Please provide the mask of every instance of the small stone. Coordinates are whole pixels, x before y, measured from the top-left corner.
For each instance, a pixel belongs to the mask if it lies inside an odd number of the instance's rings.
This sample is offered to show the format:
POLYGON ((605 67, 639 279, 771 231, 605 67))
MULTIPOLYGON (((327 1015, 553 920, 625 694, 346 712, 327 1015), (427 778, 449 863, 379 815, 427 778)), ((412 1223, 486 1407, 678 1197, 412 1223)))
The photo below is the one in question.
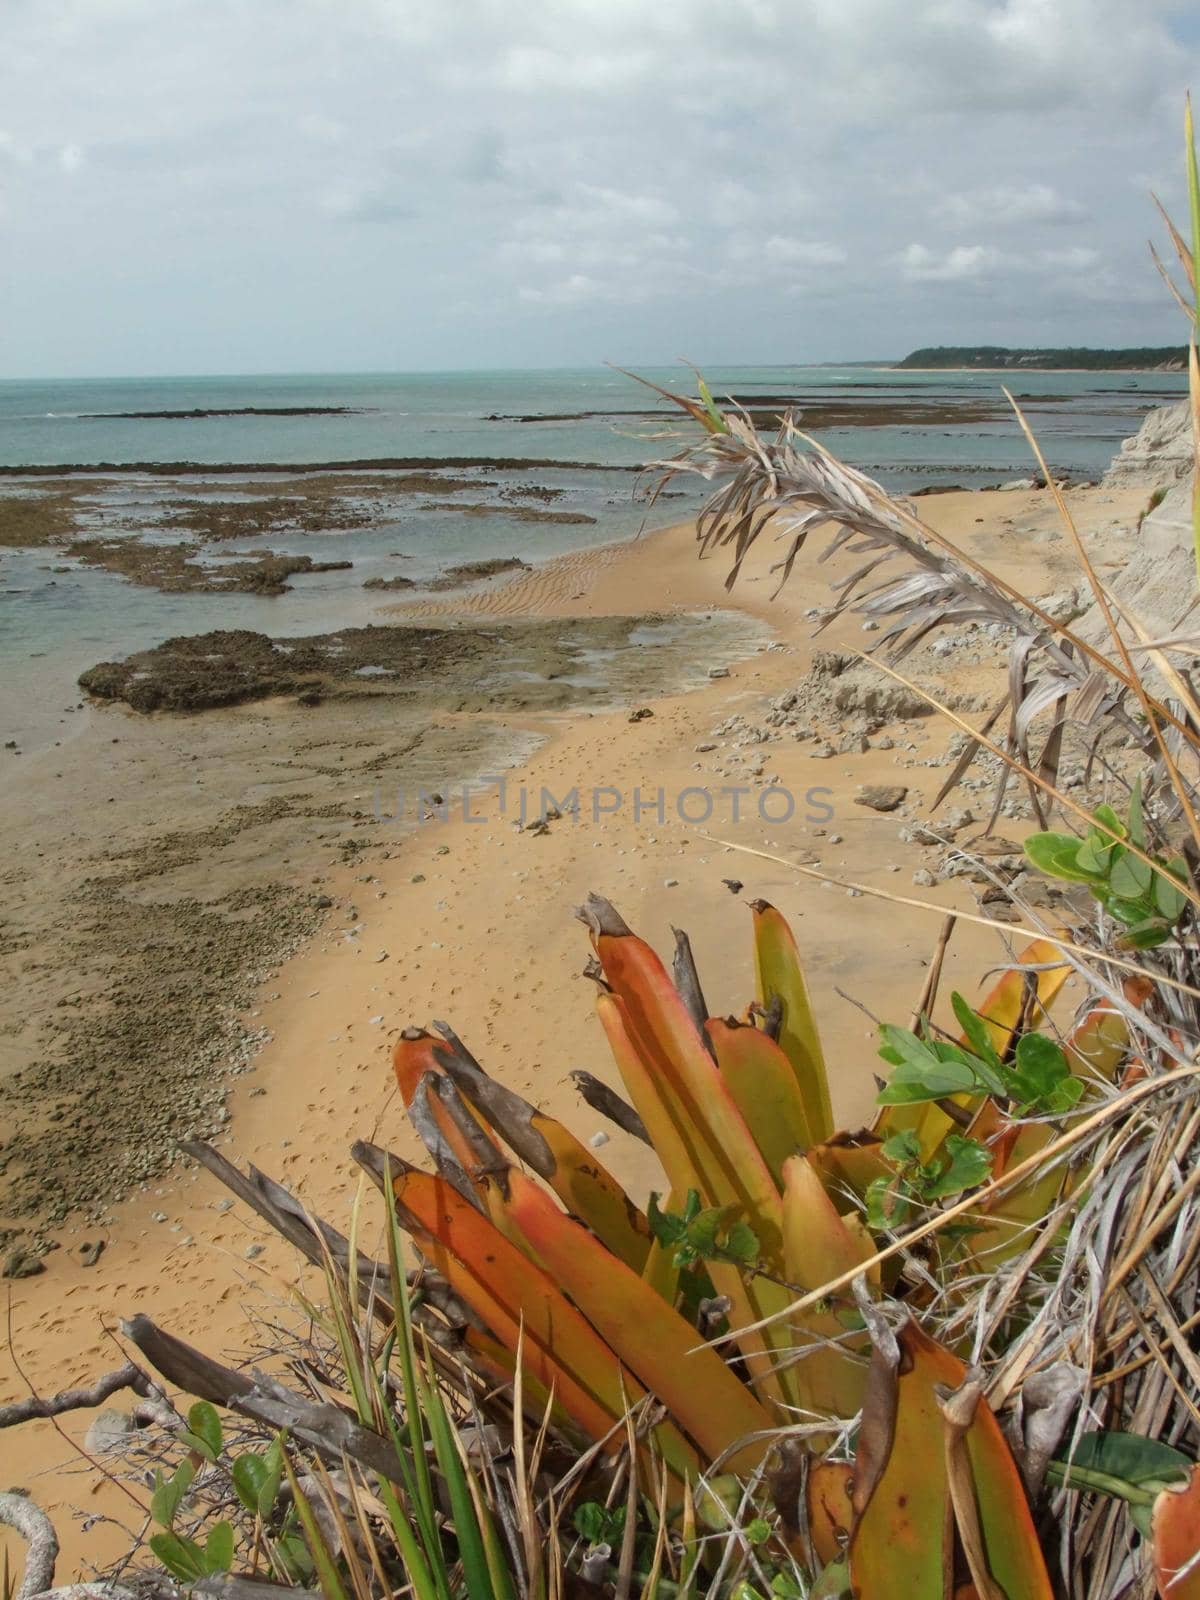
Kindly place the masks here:
POLYGON ((736 895, 740 893, 744 886, 743 881, 731 878, 724 878, 722 881, 732 894, 736 895))
POLYGON ((314 903, 315 908, 322 910, 333 908, 334 901, 330 896, 322 894, 316 897, 314 903))
POLYGON ((678 886, 679 880, 676 878, 666 878, 664 881, 664 888, 672 888, 678 886))
POLYGON ((647 707, 640 707, 630 713, 628 720, 632 723, 636 723, 654 716, 653 710, 647 707))
POLYGON ((696 753, 707 753, 717 749, 715 742, 707 741, 696 745, 695 748, 696 753))
POLYGON ((153 1211, 151 1214, 151 1220, 159 1224, 164 1223, 168 1220, 167 1213, 160 1211, 153 1211))
POLYGON ((825 741, 810 752, 811 758, 824 760, 832 758, 836 753, 832 746, 825 741))
POLYGON ((904 800, 908 792, 907 787, 899 785, 866 785, 861 788, 859 793, 855 798, 855 803, 879 812, 889 812, 895 810, 904 800))
POLYGON ((86 1433, 84 1443, 89 1453, 100 1454, 123 1452, 128 1445, 131 1438, 137 1431, 137 1426, 131 1415, 115 1407, 106 1407, 95 1416, 86 1433))
POLYGON ((917 886, 927 888, 935 886, 938 880, 934 873, 929 868, 919 868, 913 873, 912 880, 913 884, 917 886))
POLYGON ((416 873, 411 876, 410 881, 415 884, 422 883, 426 881, 425 875, 421 873, 416 873))
POLYGON ((708 671, 708 677, 711 679, 721 679, 730 677, 730 669, 725 666, 712 667, 708 671))
POLYGON ((608 1133, 602 1130, 598 1130, 589 1137, 588 1142, 589 1146, 594 1149, 600 1149, 610 1141, 610 1137, 608 1133))
POLYGON ((265 1247, 261 1244, 256 1244, 249 1245, 244 1252, 244 1258, 250 1262, 260 1257, 264 1252, 265 1247))
POLYGON ((95 1266, 104 1250, 106 1241, 102 1240, 97 1241, 80 1246, 81 1264, 87 1268, 95 1266))
POLYGON ((260 1085, 257 1085, 250 1088, 249 1093, 249 1097, 258 1097, 265 1096, 267 1092, 266 1088, 260 1085))

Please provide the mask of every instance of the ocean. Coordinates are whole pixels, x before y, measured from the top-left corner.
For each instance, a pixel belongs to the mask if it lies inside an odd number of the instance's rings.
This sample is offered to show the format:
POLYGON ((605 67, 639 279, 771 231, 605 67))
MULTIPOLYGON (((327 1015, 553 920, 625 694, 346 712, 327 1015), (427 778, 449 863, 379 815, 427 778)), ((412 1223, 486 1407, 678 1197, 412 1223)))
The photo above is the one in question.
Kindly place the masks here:
MULTIPOLYGON (((304 477, 288 481, 286 469, 328 464, 413 463, 454 478, 453 491, 387 502, 346 491, 341 525, 293 527, 278 521, 219 546, 197 545, 197 560, 215 573, 233 556, 273 554, 352 563, 341 570, 295 574, 282 593, 166 592, 63 549, 63 539, 25 548, 9 534, 0 550, 0 666, 8 692, 0 732, 23 748, 63 734, 65 709, 77 705, 79 671, 175 635, 235 627, 290 637, 365 622, 397 596, 364 589, 364 582, 403 575, 419 590, 455 564, 496 557, 541 562, 563 551, 623 539, 691 513, 699 499, 685 494, 645 507, 638 467, 681 448, 681 422, 647 389, 612 369, 570 371, 0 381, 0 469, 47 468, 47 476, 0 475, 0 495, 28 503, 48 492, 72 489, 73 536, 178 543, 180 505, 252 503, 266 493, 304 494, 304 477)), ((802 421, 836 453, 901 493, 950 482, 973 488, 1029 474, 1033 464, 1000 386, 1014 389, 1053 468, 1074 478, 1096 478, 1147 410, 1184 392, 1184 375, 1155 372, 913 372, 861 366, 806 368, 782 366, 715 369, 706 374, 713 391, 765 409, 797 403, 802 421)), ((692 374, 677 368, 644 372, 654 382, 687 390, 692 374)))

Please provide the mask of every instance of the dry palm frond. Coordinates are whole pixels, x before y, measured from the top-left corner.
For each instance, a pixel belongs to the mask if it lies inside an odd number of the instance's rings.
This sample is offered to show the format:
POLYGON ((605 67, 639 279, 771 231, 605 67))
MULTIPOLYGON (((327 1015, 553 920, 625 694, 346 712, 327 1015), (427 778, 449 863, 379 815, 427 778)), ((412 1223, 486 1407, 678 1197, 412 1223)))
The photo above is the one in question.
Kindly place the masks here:
MULTIPOLYGON (((938 630, 974 624, 992 625, 1010 637, 1006 696, 989 717, 986 732, 1007 712, 1006 753, 1052 784, 1057 774, 1064 725, 1085 729, 1093 752, 1107 730, 1161 757, 1155 726, 1172 741, 1170 761, 1186 763, 1186 795, 1191 798, 1196 775, 1197 729, 1185 710, 1150 699, 1131 664, 1104 653, 927 524, 870 478, 837 459, 786 416, 773 440, 759 436, 747 418, 735 409, 724 414, 725 431, 710 432, 672 458, 655 464, 660 486, 678 474, 692 474, 719 485, 696 520, 701 551, 732 550, 727 587, 733 586, 752 547, 767 530, 785 549, 771 570, 785 583, 811 533, 829 529, 822 560, 843 553, 864 558, 834 585, 834 603, 821 626, 851 610, 880 628, 879 650, 895 665, 938 630), (1040 748, 1034 752, 1035 727, 1040 730, 1040 748)), ((938 801, 964 776, 981 745, 970 742, 938 801)), ((1036 785, 1029 786, 1038 817, 1045 817, 1036 785)), ((693 416, 696 403, 679 398, 682 410, 693 416)))

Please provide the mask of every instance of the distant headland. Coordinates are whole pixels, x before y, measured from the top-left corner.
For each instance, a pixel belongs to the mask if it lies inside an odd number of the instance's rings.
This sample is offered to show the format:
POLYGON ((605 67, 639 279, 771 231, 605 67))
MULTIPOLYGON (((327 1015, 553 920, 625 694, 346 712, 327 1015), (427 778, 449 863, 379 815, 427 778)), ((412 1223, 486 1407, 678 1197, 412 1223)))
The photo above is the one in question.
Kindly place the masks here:
POLYGON ((1052 348, 1011 348, 995 346, 949 347, 921 347, 893 365, 899 369, 964 369, 1079 370, 1186 370, 1187 355, 1184 347, 1153 347, 1118 349, 1098 349, 1074 347, 1052 348))

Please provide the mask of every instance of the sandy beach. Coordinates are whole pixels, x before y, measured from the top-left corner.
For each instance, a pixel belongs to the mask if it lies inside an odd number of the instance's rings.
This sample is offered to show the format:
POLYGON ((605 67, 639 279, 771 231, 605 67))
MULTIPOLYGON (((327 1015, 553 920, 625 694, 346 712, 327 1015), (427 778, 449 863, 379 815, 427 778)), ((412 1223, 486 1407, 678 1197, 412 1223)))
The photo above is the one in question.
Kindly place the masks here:
MULTIPOLYGON (((504 787, 482 781, 404 828, 388 815, 404 743, 387 704, 317 710, 301 746, 292 702, 148 719, 119 706, 92 710, 77 737, 43 756, 43 781, 21 775, 20 805, 35 793, 59 836, 58 855, 17 856, 21 890, 45 908, 27 947, 9 954, 47 1005, 58 981, 45 952, 70 948, 54 919, 55 887, 92 850, 114 853, 139 791, 156 794, 154 826, 129 837, 112 895, 97 900, 94 939, 107 919, 120 959, 148 961, 164 900, 195 903, 198 1004, 222 1007, 236 1072, 215 1053, 183 1065, 205 1085, 202 1127, 234 1162, 252 1162, 295 1189, 315 1211, 344 1224, 357 1186, 346 1148, 361 1136, 416 1156, 389 1070, 389 1044, 404 1026, 445 1018, 491 1071, 588 1137, 602 1126, 568 1079, 576 1067, 616 1081, 581 970, 588 946, 572 909, 593 889, 609 897, 638 932, 667 949, 673 926, 689 930, 713 1009, 737 1010, 752 993, 747 900, 764 896, 787 912, 802 946, 832 1068, 836 1117, 855 1126, 872 1114, 875 1017, 908 1021, 941 920, 797 872, 797 865, 875 890, 973 910, 982 885, 939 870, 950 849, 909 838, 942 780, 950 730, 933 718, 836 707, 829 656, 870 649, 872 638, 851 618, 812 638, 832 573, 812 544, 777 599, 764 539, 731 595, 721 554, 699 562, 690 525, 628 543, 574 553, 487 589, 394 608, 395 620, 478 624, 739 612, 753 622, 706 657, 704 625, 685 637, 695 688, 655 694, 656 656, 629 674, 613 706, 537 704, 430 713, 423 776, 476 749, 481 780, 497 750, 511 763, 504 787), (203 901, 215 883, 246 890, 244 943, 219 942, 221 967, 206 970, 203 901), (195 790, 233 770, 259 810, 222 830, 195 790), (903 786, 904 800, 884 814, 855 802, 863 785, 903 786), (328 773, 337 773, 338 815, 321 816, 328 773), (150 858, 175 839, 168 871, 150 858)), ((0 1398, 57 1390, 120 1364, 118 1320, 139 1310, 214 1351, 239 1347, 247 1310, 286 1306, 302 1271, 287 1249, 226 1202, 210 1178, 179 1164, 111 1206, 99 1189, 84 1212, 42 1215, 45 1271, 7 1283, 10 1347, 0 1359, 0 1398), (85 1267, 82 1247, 103 1242, 98 1261, 85 1267)), ((97 1563, 125 1548, 139 1515, 127 1495, 76 1454, 91 1417, 77 1413, 4 1435, 3 1484, 26 1487, 52 1515, 64 1540, 61 1581, 80 1570, 83 1519, 114 1519, 88 1533, 88 1557, 97 1563)), ((1036 596, 1074 588, 1079 578, 1047 492, 944 493, 920 501, 922 515, 1036 596)), ((999 672, 998 640, 968 631, 950 653, 923 652, 906 670, 972 717, 999 672)), ((1101 572, 1127 558, 1144 489, 1071 491, 1071 506, 1101 572)), ((1006 952, 997 932, 959 924, 942 989, 974 985, 1006 952)), ((614 1131, 604 1159, 638 1196, 657 1182, 641 1148, 614 1131)), ((2 1040, 15 1061, 31 1015, 10 1005, 2 1040)), ((958 844, 975 834, 969 788, 952 797, 958 844)), ((1017 805, 996 830, 1012 842, 1029 826, 1017 805)), ((134 1084, 156 1082, 152 1034, 134 1084)), ((25 825, 10 778, 5 814, 25 825)), ((87 929, 74 928, 76 958, 86 963, 87 929)), ((52 1095, 21 1117, 54 1117, 52 1095)), ((146 991, 127 1002, 153 1008, 161 997, 146 991)))

